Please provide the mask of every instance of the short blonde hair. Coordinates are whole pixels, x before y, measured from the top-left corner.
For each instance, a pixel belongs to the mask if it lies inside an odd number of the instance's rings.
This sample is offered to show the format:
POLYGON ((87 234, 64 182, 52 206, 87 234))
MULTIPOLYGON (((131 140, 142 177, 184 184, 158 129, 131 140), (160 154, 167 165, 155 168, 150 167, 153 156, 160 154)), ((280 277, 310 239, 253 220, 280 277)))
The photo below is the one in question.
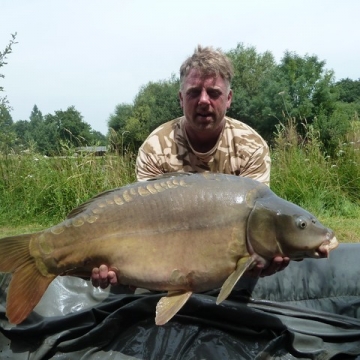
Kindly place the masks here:
POLYGON ((229 88, 230 88, 231 81, 234 75, 234 71, 232 63, 230 59, 219 49, 215 49, 212 47, 203 47, 199 44, 192 55, 183 62, 180 68, 180 89, 183 86, 184 80, 189 73, 193 69, 198 69, 203 76, 220 76, 226 81, 229 88))

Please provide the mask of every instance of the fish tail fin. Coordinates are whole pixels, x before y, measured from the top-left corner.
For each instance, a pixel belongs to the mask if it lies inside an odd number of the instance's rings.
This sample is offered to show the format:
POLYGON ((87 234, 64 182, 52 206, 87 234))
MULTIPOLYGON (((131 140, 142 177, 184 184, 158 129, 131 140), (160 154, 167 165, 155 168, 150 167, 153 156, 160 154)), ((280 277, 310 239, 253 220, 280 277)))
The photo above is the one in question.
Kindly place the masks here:
POLYGON ((36 265, 35 260, 30 254, 29 249, 29 240, 36 234, 27 234, 23 235, 10 237, 0 239, 0 272, 8 272, 12 273, 12 278, 8 289, 6 315, 10 322, 14 324, 19 324, 27 317, 40 300, 48 286, 56 276, 43 276, 40 272, 36 265))

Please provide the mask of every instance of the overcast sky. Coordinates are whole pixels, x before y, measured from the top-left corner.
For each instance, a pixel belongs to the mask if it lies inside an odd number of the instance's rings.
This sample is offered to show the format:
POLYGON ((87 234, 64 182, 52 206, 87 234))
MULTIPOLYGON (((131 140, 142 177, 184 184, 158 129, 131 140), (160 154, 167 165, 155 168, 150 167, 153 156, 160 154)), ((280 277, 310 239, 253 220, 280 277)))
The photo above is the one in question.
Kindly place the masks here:
POLYGON ((132 103, 141 86, 151 81, 168 79, 173 72, 177 75, 181 64, 193 51, 197 44, 219 47, 226 51, 235 48, 238 43, 255 47, 259 53, 270 50, 278 62, 286 50, 293 51, 300 55, 317 55, 320 60, 326 60, 326 69, 333 69, 337 80, 347 77, 356 80, 360 78, 360 23, 360 0, 141 0, 0 0, 0 46, 1 52, 8 43, 12 33, 17 32, 17 42, 7 60, 8 64, 0 69, 5 76, 0 82, 13 109, 11 113, 13 120, 27 120, 35 103, 43 115, 74 106, 92 128, 106 134, 109 115, 113 113, 117 104, 132 103))

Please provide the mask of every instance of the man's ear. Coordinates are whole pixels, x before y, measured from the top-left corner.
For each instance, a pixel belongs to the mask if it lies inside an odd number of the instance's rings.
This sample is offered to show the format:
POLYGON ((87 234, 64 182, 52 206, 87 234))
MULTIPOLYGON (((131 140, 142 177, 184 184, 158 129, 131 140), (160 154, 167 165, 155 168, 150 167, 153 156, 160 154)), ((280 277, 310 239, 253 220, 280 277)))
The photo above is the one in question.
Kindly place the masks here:
POLYGON ((229 92, 227 100, 227 109, 229 109, 232 101, 232 99, 233 93, 231 88, 229 91, 229 92))
POLYGON ((179 91, 178 96, 179 96, 179 100, 181 108, 183 108, 183 98, 182 93, 183 92, 179 91))

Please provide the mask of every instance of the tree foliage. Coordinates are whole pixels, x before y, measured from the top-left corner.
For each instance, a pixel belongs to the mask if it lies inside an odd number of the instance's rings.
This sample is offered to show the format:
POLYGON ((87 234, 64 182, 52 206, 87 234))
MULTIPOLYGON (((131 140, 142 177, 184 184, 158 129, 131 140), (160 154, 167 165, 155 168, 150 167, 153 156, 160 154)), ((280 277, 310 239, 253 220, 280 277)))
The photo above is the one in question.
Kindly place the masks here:
POLYGON ((6 106, 4 106, 0 105, 0 152, 5 153, 3 154, 8 154, 14 146, 15 144, 16 137, 15 133, 13 129, 13 121, 11 116, 6 106))
POLYGON ((360 78, 357 80, 353 80, 348 78, 340 80, 336 84, 336 86, 339 92, 339 100, 347 103, 360 102, 360 78))
POLYGON ((118 152, 123 153, 124 149, 129 149, 136 150, 150 133, 152 131, 161 124, 182 115, 182 111, 179 104, 178 95, 180 84, 178 79, 173 76, 170 79, 157 82, 150 82, 141 88, 135 99, 133 104, 121 104, 116 106, 115 113, 109 117, 108 123, 112 130, 110 140, 112 145, 118 152))
MULTIPOLYGON (((12 127, 13 121, 9 111, 10 109, 6 96, 0 96, 0 152, 8 153, 14 145, 16 137, 12 127)), ((6 61, 7 57, 12 51, 12 47, 15 43, 16 33, 11 35, 12 37, 8 44, 3 51, 0 51, 0 68, 7 64, 6 61)), ((0 86, 0 92, 4 92, 4 87, 0 86)), ((0 79, 5 77, 1 72, 0 74, 0 79)))
POLYGON ((90 125, 84 122, 80 112, 77 111, 74 106, 70 106, 66 111, 61 110, 55 111, 54 115, 50 114, 45 116, 45 123, 54 124, 59 138, 64 141, 72 144, 76 146, 80 146, 90 142, 91 140, 91 136, 90 132, 91 128, 90 125))
MULTIPOLYGON (((299 126, 304 121, 311 124, 317 116, 331 116, 336 107, 337 93, 334 83, 334 73, 325 69, 325 62, 320 60, 315 56, 307 56, 301 57, 295 53, 285 52, 284 56, 279 64, 264 81, 262 91, 254 100, 254 105, 260 112, 258 118, 254 120, 255 125, 260 132, 269 140, 271 140, 275 127, 279 122, 283 122, 286 118, 297 118, 299 126)), ((301 132, 301 125, 297 128, 301 132)))
MULTIPOLYGON (((15 34, 11 34, 11 38, 12 37, 8 44, 3 51, 0 51, 0 68, 7 64, 6 60, 8 55, 12 52, 12 46, 17 43, 16 42, 15 40, 16 38, 16 32, 15 34)), ((7 97, 0 97, 0 106, 6 107, 8 106, 8 102, 6 98, 7 97)), ((4 89, 1 85, 0 87, 0 92, 2 92, 5 90, 4 89)), ((5 77, 1 72, 0 74, 0 78, 4 78, 5 77)))
POLYGON ((108 120, 108 125, 109 129, 111 129, 116 132, 118 132, 125 128, 127 120, 127 119, 131 117, 133 109, 133 105, 124 103, 121 103, 116 106, 114 114, 111 114, 108 120))
POLYGON ((21 120, 12 124, 12 128, 16 135, 17 142, 19 149, 33 149, 38 152, 47 155, 52 155, 61 153, 63 149, 66 149, 70 147, 75 148, 81 146, 93 145, 97 143, 105 143, 106 139, 104 135, 91 129, 90 125, 83 121, 81 114, 76 110, 74 106, 70 106, 66 111, 60 110, 56 111, 52 114, 43 115, 35 104, 28 120, 21 120))
POLYGON ((266 83, 271 76, 276 66, 275 60, 272 54, 268 51, 262 54, 257 53, 256 48, 252 46, 246 47, 241 43, 235 48, 227 53, 234 66, 234 77, 232 83, 233 95, 232 104, 227 115, 241 120, 252 126, 256 126, 259 115, 259 110, 254 101, 262 94, 263 88, 266 83))

